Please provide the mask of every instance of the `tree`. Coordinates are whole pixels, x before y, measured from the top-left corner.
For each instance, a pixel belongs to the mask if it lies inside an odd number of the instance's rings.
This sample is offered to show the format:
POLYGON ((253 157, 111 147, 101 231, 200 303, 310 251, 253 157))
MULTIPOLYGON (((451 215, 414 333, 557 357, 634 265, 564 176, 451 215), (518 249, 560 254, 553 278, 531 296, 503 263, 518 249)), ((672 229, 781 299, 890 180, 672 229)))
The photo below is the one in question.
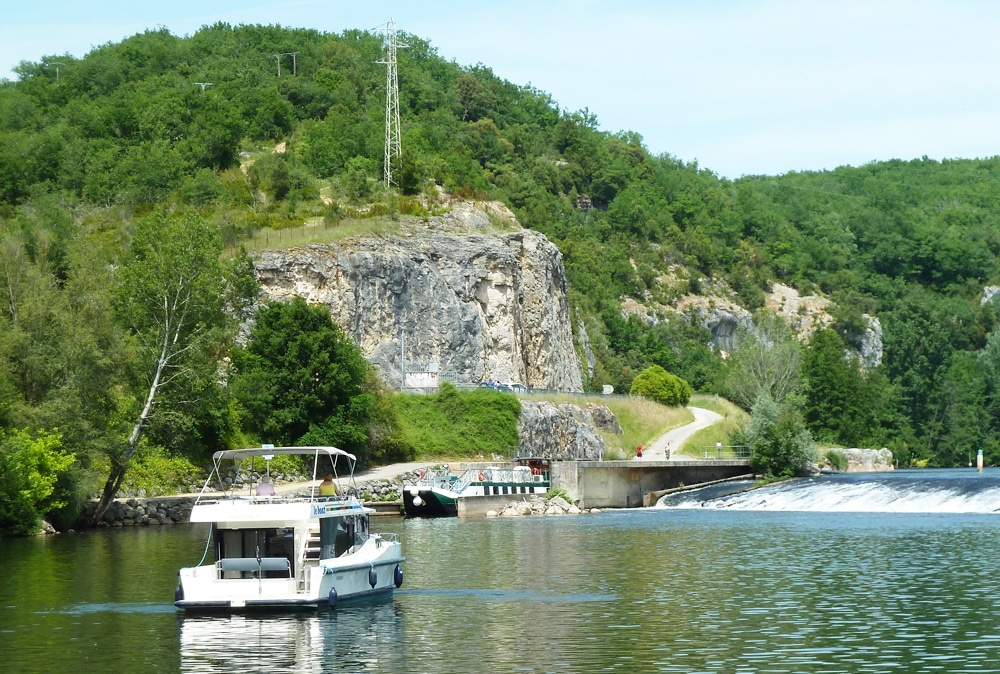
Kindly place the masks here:
POLYGON ((681 378, 669 373, 658 365, 653 365, 639 373, 633 380, 630 391, 630 395, 639 395, 666 405, 686 405, 693 391, 690 385, 681 378))
POLYGON ((759 398, 765 395, 778 404, 784 403, 801 389, 800 345, 791 328, 772 312, 762 311, 755 316, 753 325, 747 327, 741 326, 737 332, 737 347, 731 356, 727 372, 725 386, 731 399, 746 410, 751 410, 759 398))
POLYGON ((22 431, 6 435, 0 432, 0 534, 29 535, 37 531, 41 520, 48 512, 61 506, 61 502, 53 497, 58 479, 68 470, 75 460, 74 455, 63 451, 59 435, 40 433, 35 439, 22 431))
POLYGON ((812 438, 797 410, 789 405, 779 405, 764 393, 754 404, 749 421, 744 429, 734 434, 736 444, 749 446, 751 450, 751 466, 756 472, 777 477, 790 477, 803 472, 811 462, 816 461, 816 452, 812 438))
POLYGON ((857 360, 847 356, 846 343, 834 330, 827 328, 813 334, 805 354, 803 370, 805 377, 805 415, 812 431, 823 438, 857 448, 872 438, 878 420, 872 417, 878 409, 868 397, 869 386, 857 360))
POLYGON ((172 389, 182 389, 183 382, 203 378, 217 367, 216 356, 226 343, 226 329, 230 320, 225 311, 228 306, 242 306, 232 289, 236 287, 220 258, 222 247, 217 229, 198 216, 158 213, 137 221, 131 246, 125 264, 115 282, 117 315, 134 336, 134 376, 127 399, 121 401, 124 415, 132 417, 131 428, 126 440, 111 455, 111 468, 95 517, 100 518, 114 499, 154 414, 163 412, 180 401, 168 398, 172 389))
POLYGON ((328 310, 323 307, 307 305, 302 298, 296 297, 289 303, 273 302, 259 309, 247 347, 234 349, 230 388, 245 413, 244 422, 247 429, 264 441, 285 444, 328 444, 337 446, 365 458, 370 414, 376 399, 366 386, 370 365, 351 341, 333 321, 328 310))

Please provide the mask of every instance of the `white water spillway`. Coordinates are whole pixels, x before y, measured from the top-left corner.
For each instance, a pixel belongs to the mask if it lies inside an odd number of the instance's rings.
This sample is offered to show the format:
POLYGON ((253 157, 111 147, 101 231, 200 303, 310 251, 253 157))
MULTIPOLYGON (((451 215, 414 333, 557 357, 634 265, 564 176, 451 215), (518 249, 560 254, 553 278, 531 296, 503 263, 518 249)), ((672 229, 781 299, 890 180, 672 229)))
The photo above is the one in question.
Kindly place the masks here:
POLYGON ((754 489, 749 481, 714 486, 663 496, 655 507, 680 509, 701 508, 748 510, 834 512, 941 513, 1000 513, 1000 469, 988 469, 982 473, 969 469, 905 470, 881 473, 834 474, 788 481, 754 489))

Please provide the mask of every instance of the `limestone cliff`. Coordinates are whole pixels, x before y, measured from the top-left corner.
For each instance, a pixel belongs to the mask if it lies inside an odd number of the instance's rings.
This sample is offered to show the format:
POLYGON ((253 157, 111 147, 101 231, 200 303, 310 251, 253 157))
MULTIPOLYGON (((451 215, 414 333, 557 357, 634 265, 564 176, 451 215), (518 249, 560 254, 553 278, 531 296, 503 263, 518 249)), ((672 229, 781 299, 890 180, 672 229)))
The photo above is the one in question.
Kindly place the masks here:
POLYGON ((581 368, 574 349, 561 252, 541 234, 526 229, 489 235, 461 225, 452 218, 432 218, 428 225, 407 224, 396 235, 359 237, 348 241, 264 252, 255 259, 262 300, 284 300, 297 295, 312 303, 328 306, 335 321, 351 336, 389 385, 399 387, 402 372, 437 372, 438 380, 473 386, 487 380, 520 382, 534 388, 582 391, 581 368))
POLYGON ((617 420, 608 408, 599 405, 586 410, 575 405, 521 400, 521 416, 518 423, 519 439, 519 456, 567 460, 601 460, 607 451, 607 446, 597 429, 598 425, 613 432, 622 433, 617 420))

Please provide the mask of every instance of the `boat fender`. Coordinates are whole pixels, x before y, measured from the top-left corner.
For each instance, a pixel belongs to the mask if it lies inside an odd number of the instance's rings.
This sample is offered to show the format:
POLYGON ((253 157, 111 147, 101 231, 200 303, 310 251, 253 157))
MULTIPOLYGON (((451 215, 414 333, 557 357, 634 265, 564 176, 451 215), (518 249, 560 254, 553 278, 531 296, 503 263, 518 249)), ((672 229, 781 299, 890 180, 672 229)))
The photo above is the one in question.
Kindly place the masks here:
POLYGON ((402 585, 403 581, 403 572, 398 563, 394 570, 394 583, 396 588, 398 588, 402 585))
POLYGON ((328 595, 328 602, 330 607, 332 608, 336 606, 338 599, 338 594, 336 588, 331 588, 331 589, 328 595))
POLYGON ((369 583, 372 588, 374 588, 378 581, 378 576, 376 571, 373 566, 369 571, 369 583))

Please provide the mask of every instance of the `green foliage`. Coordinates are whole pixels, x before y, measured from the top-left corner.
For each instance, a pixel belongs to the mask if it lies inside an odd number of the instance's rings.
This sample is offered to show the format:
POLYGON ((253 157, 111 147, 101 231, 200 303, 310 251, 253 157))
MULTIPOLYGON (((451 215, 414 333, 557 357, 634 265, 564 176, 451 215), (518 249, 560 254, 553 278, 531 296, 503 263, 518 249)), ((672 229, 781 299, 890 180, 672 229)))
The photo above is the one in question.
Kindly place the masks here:
POLYGON ((630 391, 630 395, 639 395, 666 405, 686 405, 693 392, 690 385, 682 379, 668 372, 658 365, 654 365, 639 373, 633 381, 630 391))
POLYGON ((448 383, 442 383, 436 396, 396 394, 395 404, 402 431, 414 449, 414 459, 459 458, 471 459, 499 454, 509 456, 518 443, 517 421, 520 415, 520 402, 515 395, 484 390, 461 392, 448 383))
MULTIPOLYGON (((881 161, 858 167, 726 180, 693 163, 650 154, 636 132, 603 132, 589 110, 565 111, 543 91, 501 80, 487 66, 462 67, 413 34, 399 55, 404 161, 397 174, 400 193, 382 188, 384 77, 381 34, 354 30, 335 35, 307 29, 216 23, 183 38, 158 28, 94 49, 82 59, 64 56, 59 79, 39 62, 19 65, 17 80, 0 85, 0 428, 57 428, 80 458, 81 490, 101 455, 113 455, 132 431, 130 419, 143 404, 144 345, 155 343, 121 296, 114 305, 108 289, 132 259, 125 246, 134 218, 194 207, 233 250, 252 239, 257 248, 305 242, 305 236, 274 237, 322 220, 342 237, 379 228, 374 219, 344 228, 343 222, 359 214, 426 217, 423 197, 435 197, 440 186, 456 197, 503 199, 523 224, 547 235, 562 251, 575 321, 583 321, 597 361, 587 389, 630 390, 636 374, 656 364, 704 392, 726 392, 748 410, 762 390, 779 400, 804 394, 808 424, 819 436, 889 446, 898 454, 936 465, 955 465, 963 452, 981 445, 991 462, 1000 461, 1000 396, 995 379, 972 362, 996 330, 996 306, 979 304, 983 285, 1000 281, 1000 159, 881 161), (882 367, 863 372, 843 367, 823 339, 804 354, 805 375, 800 388, 790 342, 762 340, 724 365, 697 317, 670 313, 684 293, 723 292, 749 310, 760 308, 774 280, 833 298, 834 330, 855 348, 870 326, 864 313, 880 317, 885 349, 882 367), (646 305, 647 315, 622 318, 623 297, 646 305), (298 51, 297 73, 285 57, 279 64, 272 55, 298 51)), ((225 339, 198 354, 197 376, 171 382, 169 400, 146 427, 151 444, 194 455, 241 432, 224 392, 214 392, 208 365, 226 352, 225 339)), ((385 394, 373 394, 384 423, 367 425, 369 448, 381 456, 406 455, 408 443, 394 428, 385 394)))
POLYGON ((230 336, 226 333, 231 317, 224 309, 244 304, 247 298, 235 299, 226 264, 220 258, 222 246, 217 230, 203 219, 191 214, 154 213, 136 221, 131 244, 113 283, 116 317, 130 332, 134 339, 129 345, 132 368, 127 387, 123 387, 115 401, 117 422, 128 439, 108 448, 112 466, 98 510, 106 508, 119 489, 145 434, 165 444, 181 443, 193 451, 220 431, 201 415, 208 409, 220 416, 224 405, 216 401, 219 392, 215 384, 218 354, 230 336))
POLYGON ((369 365, 354 345, 333 322, 328 310, 318 306, 311 306, 298 296, 289 303, 270 303, 258 311, 250 340, 246 347, 234 349, 229 387, 245 412, 243 417, 246 428, 263 440, 278 445, 312 444, 337 446, 356 455, 363 466, 368 460, 367 444, 369 424, 376 397, 367 387, 369 365))
POLYGON ((737 444, 748 446, 751 451, 751 468, 759 473, 779 477, 789 477, 802 473, 809 463, 816 461, 816 450, 811 436, 797 410, 788 405, 779 405, 766 395, 762 395, 753 406, 749 422, 743 431, 737 434, 735 438, 737 444))
POLYGON ((749 411, 763 395, 781 405, 793 398, 801 388, 800 344, 789 326, 771 312, 762 311, 755 315, 753 326, 740 326, 736 336, 737 346, 727 364, 725 387, 727 397, 749 411))
POLYGON ((58 481, 74 462, 76 456, 63 450, 60 437, 55 434, 38 433, 34 438, 24 432, 0 434, 0 535, 30 535, 38 530, 41 520, 47 513, 64 505, 56 491, 58 481))
POLYGON ((565 489, 557 488, 550 488, 545 495, 545 499, 549 500, 555 498, 561 498, 571 504, 573 503, 573 500, 565 489))
POLYGON ((838 471, 845 471, 848 467, 848 461, 846 455, 834 450, 826 450, 823 455, 824 459, 838 471))
POLYGON ((805 416, 811 431, 821 439, 851 447, 863 447, 877 445, 885 440, 880 422, 889 415, 892 395, 880 370, 863 371, 858 360, 849 355, 845 341, 832 329, 824 329, 813 334, 804 355, 803 372, 805 383, 805 416))
POLYGON ((148 496, 154 496, 187 492, 192 484, 201 486, 204 481, 204 471, 183 456, 173 456, 159 448, 139 453, 130 465, 122 485, 122 489, 133 494, 141 490, 148 496))

